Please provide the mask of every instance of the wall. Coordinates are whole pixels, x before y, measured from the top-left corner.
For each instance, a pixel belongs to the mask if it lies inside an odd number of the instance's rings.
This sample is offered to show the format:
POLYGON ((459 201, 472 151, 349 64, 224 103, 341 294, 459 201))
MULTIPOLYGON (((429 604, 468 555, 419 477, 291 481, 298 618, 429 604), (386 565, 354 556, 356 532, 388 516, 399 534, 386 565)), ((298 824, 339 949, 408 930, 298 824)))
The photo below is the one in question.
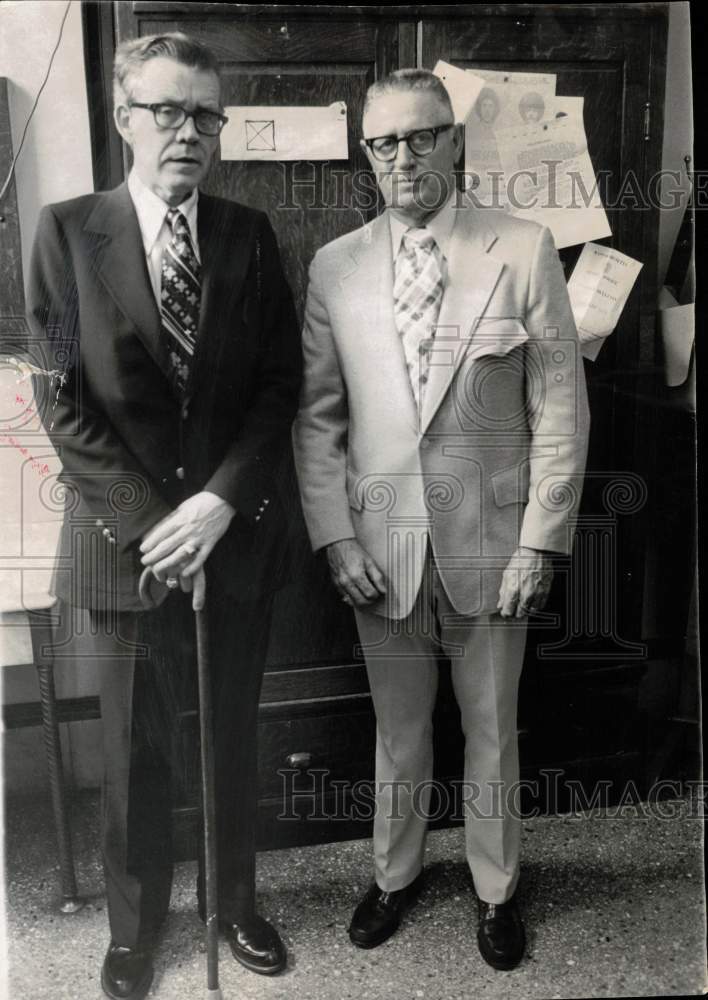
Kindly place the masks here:
MULTIPOLYGON (((22 257, 25 276, 39 211, 43 204, 64 199, 93 190, 89 126, 84 66, 80 2, 72 0, 63 33, 48 82, 41 96, 30 125, 16 170, 16 184, 22 231, 22 257)), ((13 149, 18 150, 21 135, 56 42, 66 3, 31 0, 4 0, 0 5, 0 76, 8 77, 13 149)))
MULTIPOLYGON (((25 274, 40 205, 92 190, 91 156, 84 68, 80 3, 72 0, 51 75, 35 112, 16 171, 16 181, 22 232, 22 256, 25 274)), ((55 43, 66 4, 61 0, 1 0, 0 5, 0 76, 8 77, 13 143, 16 148, 55 43)), ((692 128, 689 3, 670 4, 665 133, 663 140, 663 169, 683 171, 683 156, 692 151, 692 128)), ((5 733, 6 776, 11 787, 31 786, 44 781, 44 762, 39 729, 5 733)), ((65 752, 76 782, 94 784, 97 776, 99 722, 62 726, 65 752)), ((4 701, 37 701, 36 679, 30 668, 3 669, 4 701)), ((91 694, 95 689, 90 663, 71 667, 64 664, 58 672, 59 695, 91 694)), ((680 210, 663 212, 660 225, 659 276, 664 276, 682 215, 680 210)))
MULTIPOLYGON (((34 112, 17 165, 15 177, 21 231, 23 272, 25 279, 39 212, 43 204, 68 198, 93 190, 90 139, 84 65, 80 2, 72 0, 50 75, 34 112)), ((25 124, 48 66, 67 5, 65 1, 3 0, 0 4, 0 76, 7 77, 13 149, 17 151, 25 124)), ((40 728, 7 731, 3 734, 4 774, 8 789, 29 789, 45 786, 48 781, 40 728)), ((65 764, 78 785, 98 783, 100 723, 76 723, 61 727, 65 764)), ((0 558, 14 554, 9 549, 18 503, 25 504, 27 494, 17 453, 5 447, 0 452, 1 499, 0 538, 4 539, 0 558)), ((4 703, 39 701, 37 678, 32 667, 2 667, 4 703)), ((59 696, 95 693, 95 671, 90 664, 63 665, 56 671, 59 696)), ((18 622, 5 619, 0 631, 0 656, 4 664, 30 660, 26 630, 18 622)), ((3 598, 17 580, 3 579, 3 598)), ((3 379, 0 393, 8 388, 3 379)))

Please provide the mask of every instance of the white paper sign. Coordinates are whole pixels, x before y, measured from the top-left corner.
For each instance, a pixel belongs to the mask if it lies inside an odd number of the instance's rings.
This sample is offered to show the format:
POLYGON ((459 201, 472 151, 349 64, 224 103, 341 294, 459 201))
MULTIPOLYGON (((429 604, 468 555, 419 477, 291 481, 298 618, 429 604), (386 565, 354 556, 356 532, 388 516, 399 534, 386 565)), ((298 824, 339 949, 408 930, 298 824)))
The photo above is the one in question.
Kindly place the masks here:
POLYGON ((521 124, 546 117, 555 94, 556 78, 554 74, 519 73, 488 70, 468 71, 467 75, 475 74, 475 79, 483 79, 483 85, 465 121, 465 170, 468 178, 467 185, 480 203, 496 207, 505 206, 507 200, 502 165, 497 147, 496 130, 521 124))
POLYGON ((695 336, 695 303, 690 303, 681 305, 665 285, 659 293, 659 323, 664 351, 665 382, 670 388, 682 385, 688 377, 695 336))
POLYGON ((505 178, 509 210, 519 217, 532 219, 548 226, 552 231, 557 249, 612 235, 600 197, 593 168, 588 151, 583 120, 574 115, 550 120, 496 131, 497 148, 505 178))
POLYGON ((573 117, 583 123, 583 117, 584 97, 577 97, 559 96, 557 95, 546 102, 545 114, 543 120, 566 117, 566 116, 573 117))
POLYGON ((347 105, 341 100, 325 107, 229 106, 224 110, 229 120, 221 132, 221 157, 225 160, 266 161, 303 160, 327 160, 348 159, 347 105))
POLYGON ((469 71, 463 70, 439 59, 432 72, 441 79, 449 93, 456 122, 461 123, 465 121, 475 105, 480 92, 485 84, 484 79, 469 71))
POLYGON ((632 288, 643 265, 632 258, 612 248, 589 242, 584 246, 568 284, 569 297, 584 356, 595 361, 606 337, 613 333, 632 288))

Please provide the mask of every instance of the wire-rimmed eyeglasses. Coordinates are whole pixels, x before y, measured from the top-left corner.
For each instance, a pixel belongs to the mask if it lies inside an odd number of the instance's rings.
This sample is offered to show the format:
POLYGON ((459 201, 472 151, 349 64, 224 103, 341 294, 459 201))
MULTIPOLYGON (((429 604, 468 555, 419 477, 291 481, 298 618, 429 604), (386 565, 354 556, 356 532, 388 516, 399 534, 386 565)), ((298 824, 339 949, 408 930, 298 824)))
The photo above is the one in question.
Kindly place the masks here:
POLYGON ((201 134, 213 137, 219 135, 222 129, 228 120, 228 116, 206 109, 198 108, 191 112, 187 112, 182 106, 166 103, 143 103, 134 101, 129 103, 129 107, 135 107, 152 111, 157 127, 168 129, 179 129, 188 118, 192 118, 197 131, 201 134))
POLYGON ((399 144, 405 141, 411 153, 417 156, 427 156, 435 149, 438 135, 454 127, 454 123, 450 123, 440 126, 415 130, 399 137, 392 135, 363 139, 366 145, 377 160, 384 162, 394 161, 398 153, 399 144))

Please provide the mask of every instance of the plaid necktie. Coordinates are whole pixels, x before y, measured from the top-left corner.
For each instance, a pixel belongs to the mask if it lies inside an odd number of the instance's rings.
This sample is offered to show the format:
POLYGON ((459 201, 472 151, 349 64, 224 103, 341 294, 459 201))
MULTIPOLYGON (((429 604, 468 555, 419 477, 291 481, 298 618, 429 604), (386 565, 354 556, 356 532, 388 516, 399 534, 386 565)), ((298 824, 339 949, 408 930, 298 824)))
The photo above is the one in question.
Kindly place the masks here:
POLYGON ((442 256, 440 249, 429 231, 424 228, 412 228, 403 235, 395 263, 394 294, 394 310, 396 325, 401 338, 414 397, 417 405, 421 409, 424 388, 428 378, 431 351, 443 293, 442 256))
POLYGON ((171 378, 176 391, 180 397, 185 394, 190 372, 190 364, 194 351, 198 329, 201 293, 200 266, 193 248, 188 224, 184 214, 175 208, 167 211, 166 220, 172 231, 172 238, 163 252, 161 274, 161 312, 162 328, 168 351, 171 378))

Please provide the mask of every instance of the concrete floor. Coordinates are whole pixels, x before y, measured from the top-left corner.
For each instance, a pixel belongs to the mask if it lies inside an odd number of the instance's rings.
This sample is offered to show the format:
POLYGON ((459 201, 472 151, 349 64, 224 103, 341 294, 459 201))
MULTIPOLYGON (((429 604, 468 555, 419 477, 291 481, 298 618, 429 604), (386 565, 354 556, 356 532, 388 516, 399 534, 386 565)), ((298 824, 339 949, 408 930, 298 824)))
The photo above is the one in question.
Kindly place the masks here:
MULTIPOLYGON (((247 972, 235 963, 225 942, 221 943, 221 982, 224 1000, 393 1000, 466 1000, 473 997, 488 1000, 699 995, 706 989, 701 823, 678 804, 675 818, 662 820, 641 815, 538 818, 524 822, 522 902, 529 938, 528 954, 522 966, 510 973, 493 972, 479 957, 475 943, 476 907, 460 828, 432 833, 427 846, 428 887, 396 936, 378 949, 364 952, 351 946, 345 933, 353 906, 368 885, 370 871, 369 843, 363 840, 259 855, 260 910, 278 926, 290 949, 289 966, 282 975, 270 979, 247 972)), ((99 855, 97 796, 86 793, 75 803, 73 821, 77 874, 87 905, 74 917, 57 914, 57 874, 51 820, 47 804, 34 798, 11 798, 6 805, 6 889, 9 999, 16 1000, 101 998, 99 972, 108 939, 99 855)), ((194 895, 195 863, 177 867, 170 914, 155 959, 156 973, 150 997, 172 1000, 206 997, 203 930, 196 915, 194 895)))

